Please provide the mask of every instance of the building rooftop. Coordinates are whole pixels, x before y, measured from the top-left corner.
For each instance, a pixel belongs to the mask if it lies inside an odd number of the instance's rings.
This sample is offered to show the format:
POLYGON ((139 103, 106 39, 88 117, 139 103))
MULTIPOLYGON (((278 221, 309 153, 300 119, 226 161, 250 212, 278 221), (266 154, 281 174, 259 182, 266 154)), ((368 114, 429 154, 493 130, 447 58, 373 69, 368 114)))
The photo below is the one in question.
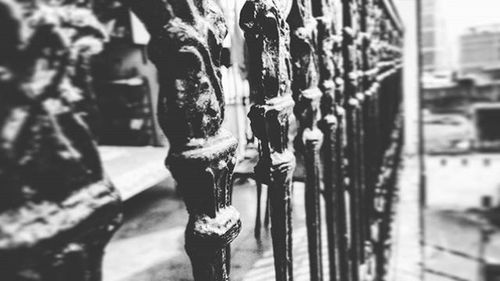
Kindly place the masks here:
POLYGON ((481 33, 487 33, 500 32, 500 23, 497 23, 493 24, 481 25, 468 28, 464 34, 465 35, 481 33))

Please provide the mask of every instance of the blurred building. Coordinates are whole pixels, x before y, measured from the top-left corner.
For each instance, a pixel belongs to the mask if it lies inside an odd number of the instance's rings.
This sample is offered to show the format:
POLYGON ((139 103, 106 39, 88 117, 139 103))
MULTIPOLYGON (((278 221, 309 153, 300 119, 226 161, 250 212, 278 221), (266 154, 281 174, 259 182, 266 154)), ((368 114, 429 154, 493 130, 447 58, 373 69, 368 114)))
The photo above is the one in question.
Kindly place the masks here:
POLYGON ((423 0, 422 5, 421 32, 422 58, 423 70, 426 72, 436 73, 451 72, 451 54, 448 49, 449 43, 447 34, 445 21, 443 15, 446 8, 444 0, 423 0))
MULTIPOLYGON (((434 52, 428 57, 427 66, 423 68, 428 71, 423 75, 424 87, 423 93, 425 107, 434 112, 455 112, 466 113, 470 111, 470 106, 476 103, 493 102, 500 102, 500 24, 491 24, 489 25, 482 25, 469 28, 458 39, 458 48, 459 52, 458 73, 454 74, 449 77, 444 77, 442 73, 436 72, 439 68, 437 59, 432 66, 431 64, 433 56, 445 55, 441 53, 439 47, 434 48, 434 52)), ((437 29, 433 32, 429 29, 423 28, 423 32, 434 35, 439 32, 437 29)), ((432 2, 431 7, 442 0, 435 2, 426 0, 424 2, 432 2)), ((452 47, 448 47, 446 53, 451 53, 452 47)), ((425 26, 425 14, 422 23, 425 26)), ((425 64, 425 48, 424 46, 424 66, 425 64)), ((422 39, 423 43, 429 43, 423 38, 422 39)), ((428 18, 427 25, 432 20, 428 18)), ((428 50, 432 49, 428 46, 428 50)))
POLYGON ((500 79, 500 24, 474 27, 467 30, 467 32, 460 37, 460 74, 478 79, 495 80, 500 79))
MULTIPOLYGON (((100 145, 142 146, 146 145, 161 146, 168 145, 157 119, 157 107, 159 92, 158 74, 154 65, 148 60, 147 47, 150 37, 142 23, 123 3, 117 0, 111 1, 96 1, 96 9, 98 17, 104 24, 110 37, 102 53, 93 60, 93 70, 95 94, 94 101, 97 107, 92 128, 99 141, 100 145)), ((244 47, 244 36, 238 25, 239 17, 239 12, 246 0, 217 0, 224 13, 228 30, 228 35, 223 43, 221 75, 222 84, 225 92, 226 117, 223 126, 237 136, 240 143, 240 152, 242 154, 248 139, 249 124, 244 113, 248 110, 245 106, 249 103, 249 88, 246 76, 246 65, 244 47)))
POLYGON ((494 81, 484 82, 473 79, 468 79, 464 78, 458 80, 447 82, 449 83, 441 83, 427 84, 423 91, 423 106, 427 109, 434 113, 452 113, 469 114, 470 112, 471 105, 478 103, 500 102, 500 81, 494 81))

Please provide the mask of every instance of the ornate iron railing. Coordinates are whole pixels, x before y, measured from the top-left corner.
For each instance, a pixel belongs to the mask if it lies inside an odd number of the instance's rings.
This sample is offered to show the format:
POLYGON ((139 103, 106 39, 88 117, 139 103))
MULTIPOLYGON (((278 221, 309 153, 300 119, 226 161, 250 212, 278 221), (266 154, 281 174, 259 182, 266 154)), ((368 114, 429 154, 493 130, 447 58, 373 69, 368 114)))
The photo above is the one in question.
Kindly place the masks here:
MULTIPOLYGON (((357 281, 384 280, 390 249, 392 217, 402 145, 402 48, 403 28, 391 0, 248 0, 241 11, 240 22, 249 52, 249 80, 254 103, 248 114, 253 132, 260 142, 260 153, 255 172, 258 182, 268 186, 276 281, 293 281, 292 230, 292 181, 295 165, 295 156, 289 140, 290 115, 294 113, 299 129, 293 141, 295 150, 305 162, 305 206, 306 220, 308 235, 311 280, 357 281), (322 252, 322 231, 327 231, 327 253, 322 252), (322 264, 322 256, 328 254, 328 264, 322 264), (323 276, 325 266, 329 269, 329 276, 323 276)), ((120 220, 119 198, 103 173, 95 146, 77 109, 75 94, 92 89, 81 82, 90 83, 89 73, 74 68, 85 68, 90 56, 99 50, 106 35, 91 11, 91 4, 43 1, 28 6, 25 1, 0 0, 0 121, 0 181, 3 192, 0 201, 0 274, 2 280, 100 280, 100 263, 104 248, 120 220), (28 36, 21 36, 22 27, 28 27, 28 36)), ((236 162, 237 140, 220 126, 224 118, 224 98, 220 74, 222 43, 227 33, 224 17, 215 0, 123 0, 142 20, 150 34, 149 55, 159 71, 160 95, 158 109, 161 125, 171 144, 167 163, 183 194, 189 214, 186 236, 186 250, 191 259, 195 280, 229 280, 231 243, 242 228, 239 214, 232 205, 232 172, 236 162)))
POLYGON ((89 84, 91 79, 86 69, 89 57, 99 51, 106 36, 104 29, 88 6, 65 3, 55 3, 0 0, 0 143, 0 280, 101 280, 101 264, 104 248, 119 224, 121 219, 119 195, 103 172, 98 152, 91 134, 85 123, 85 115, 77 110, 82 99, 82 92, 89 84))

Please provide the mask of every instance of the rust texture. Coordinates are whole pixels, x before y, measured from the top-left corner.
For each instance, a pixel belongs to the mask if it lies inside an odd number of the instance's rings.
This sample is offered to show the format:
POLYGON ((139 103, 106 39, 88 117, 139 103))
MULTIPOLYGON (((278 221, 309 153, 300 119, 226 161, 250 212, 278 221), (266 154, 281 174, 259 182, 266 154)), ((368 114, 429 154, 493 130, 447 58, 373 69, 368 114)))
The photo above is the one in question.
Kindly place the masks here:
MULTIPOLYGON (((248 114, 253 132, 260 142, 259 160, 255 170, 258 183, 267 185, 276 277, 280 281, 293 281, 292 232, 292 178, 295 167, 294 153, 289 147, 289 118, 294 112, 299 125, 294 144, 305 160, 306 176, 305 205, 311 280, 356 281, 385 280, 390 252, 392 224, 403 140, 402 95, 402 39, 404 35, 396 10, 390 0, 247 0, 241 12, 240 25, 244 32, 249 55, 249 77, 254 103, 248 114), (326 223, 329 277, 323 275, 321 202, 324 198, 326 223)), ((99 155, 87 124, 91 119, 84 97, 91 94, 90 59, 100 51, 107 37, 102 26, 91 11, 91 1, 24 1, 0 0, 0 184, 3 190, 0 200, 0 275, 2 280, 39 281, 100 281, 103 249, 122 220, 120 198, 103 171, 99 155)), ((142 20, 151 35, 148 54, 158 69, 160 88, 158 111, 160 123, 171 144, 169 155, 166 161, 182 192, 189 214, 185 235, 186 250, 192 262, 194 279, 198 281, 229 281, 231 243, 242 229, 239 214, 231 204, 233 171, 236 161, 237 139, 220 127, 224 119, 224 98, 220 72, 222 43, 228 31, 217 0, 123 0, 142 20)))
POLYGON ((251 66, 249 75, 252 94, 255 98, 255 103, 252 107, 249 114, 252 129, 255 135, 260 141, 261 149, 259 161, 255 169, 257 179, 268 186, 270 200, 271 230, 273 243, 276 280, 283 281, 293 280, 291 205, 291 193, 292 177, 295 166, 295 158, 292 151, 288 147, 288 137, 289 117, 292 112, 294 104, 291 87, 292 69, 290 54, 290 40, 289 27, 285 20, 287 15, 285 9, 281 8, 286 1, 264 0, 247 0, 241 12, 240 25, 244 32, 249 52, 249 58, 251 66))
POLYGON ((317 22, 313 15, 312 4, 311 0, 294 0, 287 21, 290 25, 292 66, 293 74, 292 90, 295 103, 294 111, 298 125, 298 131, 294 142, 296 151, 303 155, 305 170, 305 203, 306 221, 308 233, 310 281, 323 281, 322 249, 321 232, 320 192, 321 178, 320 156, 319 152, 323 136, 317 124, 321 117, 320 108, 320 103, 322 92, 319 87, 320 80, 319 59, 317 55, 318 51, 318 35, 317 22))
POLYGON ((343 49, 345 89, 346 131, 347 142, 346 151, 346 180, 350 203, 348 211, 350 215, 349 230, 350 273, 349 280, 384 280, 388 261, 394 197, 397 191, 397 177, 400 161, 402 143, 401 132, 402 128, 401 107, 401 63, 402 29, 392 7, 386 7, 390 1, 364 0, 344 0, 343 5, 343 49))
POLYGON ((363 217, 361 204, 363 193, 363 182, 360 170, 362 166, 361 158, 360 143, 362 139, 362 132, 359 125, 361 106, 359 97, 360 89, 359 79, 360 63, 359 35, 360 31, 359 27, 360 21, 359 8, 359 4, 357 0, 343 0, 343 42, 344 70, 345 91, 344 106, 346 113, 346 141, 347 177, 349 196, 349 211, 350 215, 349 230, 350 237, 349 242, 350 252, 350 280, 355 281, 360 281, 360 272, 359 268, 362 263, 363 253, 364 255, 362 229, 361 231, 363 217))
POLYGON ((344 180, 343 175, 343 154, 344 148, 343 131, 345 126, 344 115, 344 110, 342 106, 343 92, 343 70, 341 48, 342 17, 341 16, 342 8, 340 0, 323 0, 321 1, 313 1, 313 13, 317 22, 318 52, 320 75, 320 88, 322 92, 321 105, 321 118, 319 126, 323 134, 322 156, 323 182, 327 236, 328 237, 329 275, 329 280, 348 280, 347 272, 348 266, 347 247, 348 243, 347 236, 347 223, 344 180))
POLYGON ((160 123, 171 144, 170 153, 166 161, 184 197, 189 214, 189 220, 186 231, 186 250, 191 259, 195 280, 207 280, 218 281, 229 280, 230 262, 230 244, 240 232, 241 224, 238 211, 231 206, 232 188, 232 174, 236 161, 235 154, 238 141, 227 131, 221 128, 224 115, 224 99, 220 72, 222 43, 227 33, 227 29, 222 12, 217 4, 210 0, 165 1, 159 0, 144 1, 140 0, 126 0, 128 4, 145 24, 152 37, 148 47, 150 56, 159 71, 160 93, 158 108, 160 123))
POLYGON ((361 60, 362 76, 360 80, 363 100, 363 105, 361 112, 360 120, 364 135, 363 141, 360 148, 363 152, 363 178, 365 181, 364 186, 365 188, 362 202, 364 217, 362 230, 365 238, 365 258, 372 261, 374 257, 367 254, 373 252, 373 244, 371 240, 371 226, 375 221, 372 215, 373 211, 373 207, 375 184, 377 180, 377 171, 376 166, 378 146, 375 136, 376 134, 376 125, 378 115, 376 112, 376 96, 369 94, 370 87, 374 82, 373 76, 367 71, 374 68, 378 58, 376 54, 371 52, 371 39, 375 36, 374 21, 376 14, 374 0, 363 0, 360 12, 361 18, 360 28, 361 33, 359 42, 362 54, 361 60))
POLYGON ((394 185, 397 185, 398 170, 401 162, 403 119, 401 115, 401 108, 402 96, 401 92, 402 74, 402 30, 397 26, 398 19, 394 17, 393 10, 389 5, 388 1, 374 1, 374 13, 372 25, 367 25, 368 34, 371 36, 367 47, 371 55, 367 72, 372 74, 370 78, 373 82, 367 91, 378 105, 378 109, 374 112, 378 120, 377 132, 378 142, 378 157, 375 163, 377 179, 373 182, 375 191, 373 195, 375 204, 373 209, 374 217, 370 222, 373 229, 377 229, 372 235, 374 255, 376 262, 376 273, 378 280, 382 280, 387 273, 387 265, 390 255, 390 249, 392 218, 394 211, 394 198, 398 192, 394 185))
POLYGON ((0 5, 0 98, 0 182, 3 191, 0 199, 0 275, 2 280, 59 281, 71 280, 92 281, 101 280, 101 265, 104 248, 121 221, 121 206, 118 194, 103 172, 99 155, 95 143, 84 119, 84 111, 79 110, 79 105, 89 88, 91 80, 86 70, 90 57, 101 50, 106 34, 86 3, 73 1, 58 2, 48 1, 22 1, 1 0, 0 5))

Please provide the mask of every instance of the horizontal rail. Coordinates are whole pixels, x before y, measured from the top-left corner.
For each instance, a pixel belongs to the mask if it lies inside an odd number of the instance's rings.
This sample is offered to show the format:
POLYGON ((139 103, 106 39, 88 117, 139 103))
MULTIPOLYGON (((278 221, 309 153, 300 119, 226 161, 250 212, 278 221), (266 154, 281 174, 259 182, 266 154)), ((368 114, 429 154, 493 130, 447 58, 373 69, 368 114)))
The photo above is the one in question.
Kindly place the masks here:
POLYGON ((389 14, 389 16, 395 27, 399 32, 401 34, 405 33, 404 32, 404 26, 397 8, 396 8, 394 3, 393 0, 382 0, 384 10, 389 14))
POLYGON ((438 276, 443 277, 450 280, 459 281, 471 281, 471 280, 453 275, 445 272, 433 269, 426 268, 425 271, 425 272, 438 276))

